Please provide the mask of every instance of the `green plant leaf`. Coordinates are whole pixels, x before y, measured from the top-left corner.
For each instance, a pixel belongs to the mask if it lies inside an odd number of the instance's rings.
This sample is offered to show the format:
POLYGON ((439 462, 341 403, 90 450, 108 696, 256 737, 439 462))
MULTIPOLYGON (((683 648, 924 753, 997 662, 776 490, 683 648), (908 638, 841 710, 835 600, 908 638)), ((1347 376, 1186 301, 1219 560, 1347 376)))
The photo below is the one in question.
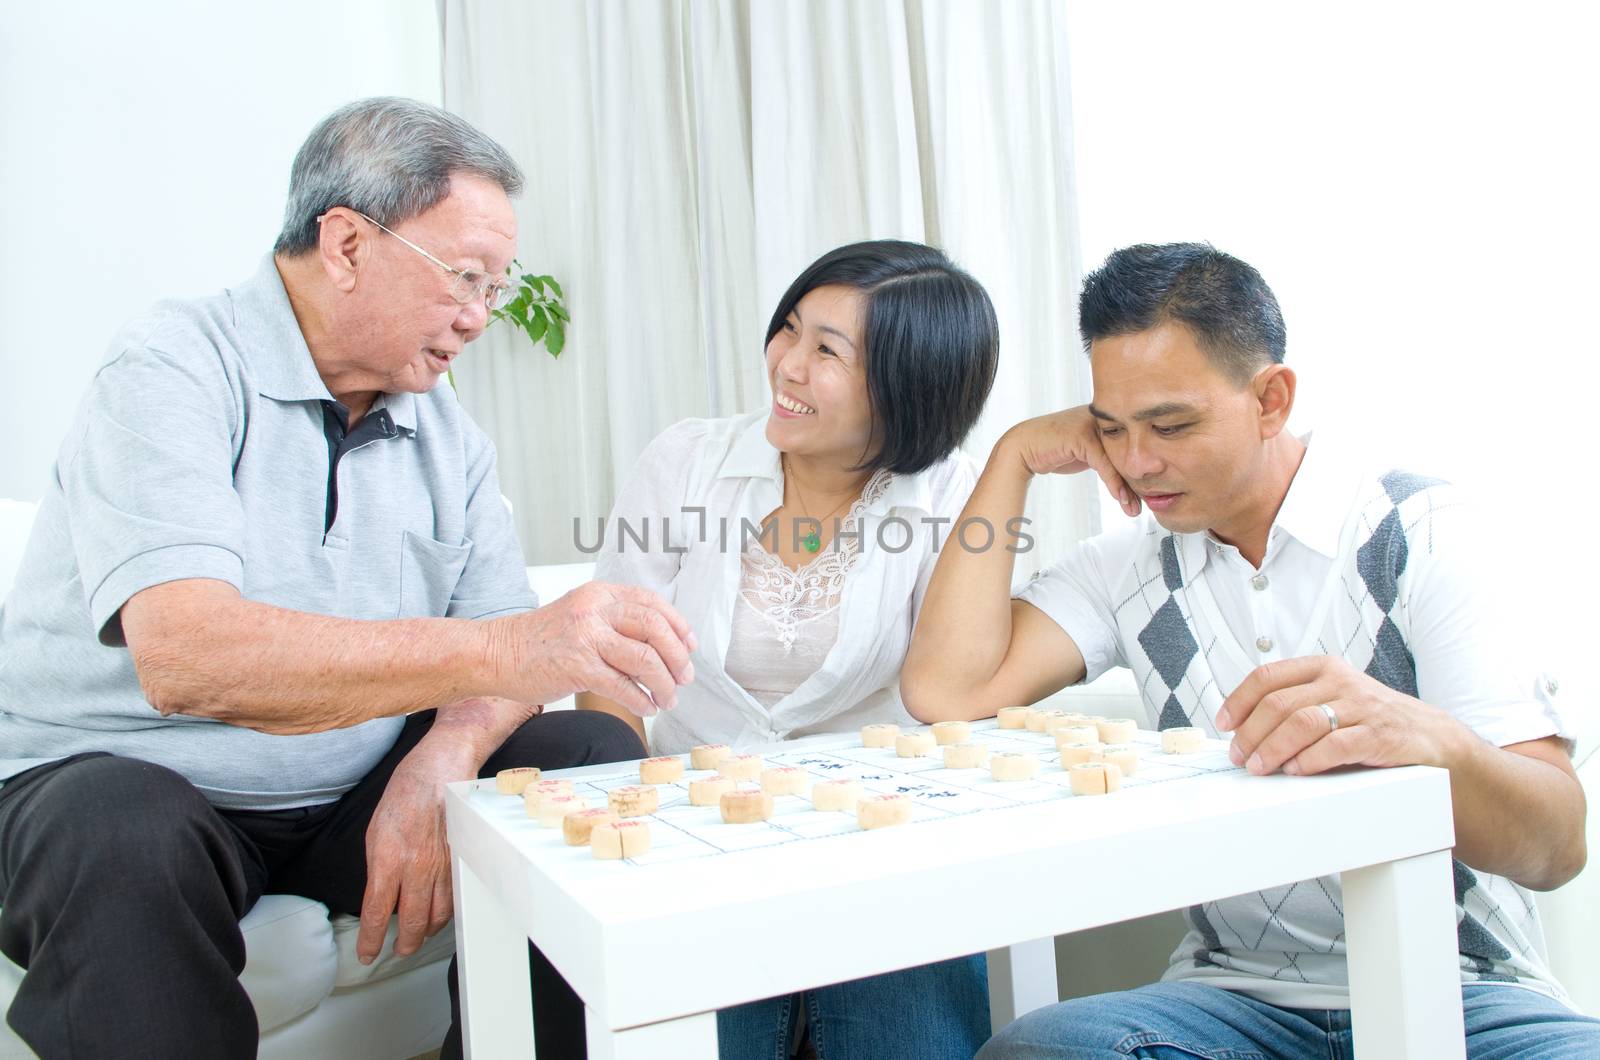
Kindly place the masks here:
POLYGON ((506 269, 506 275, 514 281, 515 294, 508 302, 489 312, 490 321, 506 320, 526 334, 531 344, 536 346, 543 343, 552 356, 559 356, 565 346, 567 328, 572 318, 563 303, 564 291, 552 276, 521 271, 525 268, 519 260, 513 259, 512 265, 506 269))
POLYGON ((514 298, 493 311, 499 314, 498 319, 503 319, 508 321, 515 326, 520 326, 519 315, 516 306, 516 299, 514 298))

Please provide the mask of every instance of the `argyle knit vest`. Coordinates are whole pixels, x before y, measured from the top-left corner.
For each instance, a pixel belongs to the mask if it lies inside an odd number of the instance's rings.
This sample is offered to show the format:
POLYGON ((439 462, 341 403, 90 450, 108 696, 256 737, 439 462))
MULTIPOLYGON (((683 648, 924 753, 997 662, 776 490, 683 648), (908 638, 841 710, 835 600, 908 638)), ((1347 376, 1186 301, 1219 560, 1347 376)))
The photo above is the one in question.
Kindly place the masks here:
MULTIPOLYGON (((1393 470, 1362 485, 1341 533, 1340 553, 1320 591, 1315 616, 1300 645, 1282 645, 1286 654, 1333 654, 1399 693, 1417 695, 1416 664, 1407 643, 1410 568, 1427 561, 1432 549, 1432 513, 1454 503, 1452 488, 1440 481, 1393 470)), ((1251 655, 1225 626, 1201 571, 1188 570, 1179 538, 1154 525, 1117 597, 1116 616, 1123 653, 1158 728, 1194 726, 1216 736, 1215 716, 1224 699, 1252 670, 1251 655)), ((1186 913, 1191 930, 1174 955, 1166 979, 1203 979, 1292 1007, 1295 995, 1343 995, 1348 989, 1341 893, 1336 875, 1192 907, 1186 913)), ((1542 930, 1531 894, 1508 879, 1480 873, 1454 862, 1460 962, 1463 982, 1515 982, 1566 1001, 1546 964, 1542 930)))

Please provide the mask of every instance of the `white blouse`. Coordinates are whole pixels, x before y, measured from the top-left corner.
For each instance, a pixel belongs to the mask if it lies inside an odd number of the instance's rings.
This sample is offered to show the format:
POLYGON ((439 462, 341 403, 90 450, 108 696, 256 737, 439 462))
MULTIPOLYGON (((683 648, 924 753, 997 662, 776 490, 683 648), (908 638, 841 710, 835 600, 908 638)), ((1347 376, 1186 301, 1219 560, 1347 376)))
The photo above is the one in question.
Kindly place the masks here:
MULTIPOLYGON (((677 707, 655 717, 650 740, 656 753, 680 753, 702 742, 747 746, 882 721, 914 724, 899 701, 898 680, 913 626, 938 555, 977 480, 976 466, 960 451, 918 475, 874 475, 830 549, 800 571, 767 574, 818 580, 819 593, 791 584, 786 604, 781 581, 769 581, 765 598, 760 590, 764 548, 753 542, 765 518, 783 502, 781 454, 765 439, 766 410, 734 418, 681 421, 654 439, 640 457, 603 528, 597 555, 596 580, 639 585, 659 593, 681 611, 698 635, 694 683, 679 690, 677 707), (843 584, 835 600, 828 584, 841 574, 843 584), (746 586, 766 605, 758 611, 746 586)), ((596 540, 589 527, 579 536, 586 547, 596 540)))
POLYGON ((765 707, 772 708, 819 669, 839 635, 838 609, 848 577, 860 555, 860 536, 854 533, 865 510, 887 490, 893 475, 881 469, 873 474, 841 522, 847 532, 797 569, 791 570, 757 538, 749 539, 742 560, 741 605, 735 606, 731 635, 724 663, 728 675, 765 707))

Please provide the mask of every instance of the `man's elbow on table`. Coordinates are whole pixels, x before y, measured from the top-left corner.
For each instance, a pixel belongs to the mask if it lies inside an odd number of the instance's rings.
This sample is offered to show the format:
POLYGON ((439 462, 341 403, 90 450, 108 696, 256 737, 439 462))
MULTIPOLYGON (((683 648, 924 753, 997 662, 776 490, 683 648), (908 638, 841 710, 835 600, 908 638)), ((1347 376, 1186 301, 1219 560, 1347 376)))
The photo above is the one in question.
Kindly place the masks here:
POLYGON ((917 666, 909 657, 901 672, 899 688, 903 705, 912 718, 921 723, 928 724, 949 720, 966 720, 961 704, 971 702, 971 696, 951 684, 943 675, 928 672, 931 668, 917 666))

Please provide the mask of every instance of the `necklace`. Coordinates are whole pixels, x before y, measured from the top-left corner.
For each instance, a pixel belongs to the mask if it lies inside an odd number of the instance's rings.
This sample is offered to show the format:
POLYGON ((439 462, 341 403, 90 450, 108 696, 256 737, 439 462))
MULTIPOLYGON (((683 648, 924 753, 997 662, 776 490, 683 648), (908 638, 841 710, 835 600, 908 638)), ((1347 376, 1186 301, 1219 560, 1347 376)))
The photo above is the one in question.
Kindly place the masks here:
MULTIPOLYGON (((782 459, 786 483, 792 483, 803 514, 810 510, 802 495, 797 478, 790 474, 786 454, 782 459)), ((816 553, 821 547, 820 531, 814 529, 800 541, 809 553, 816 553)), ((821 518, 813 521, 822 524, 859 495, 859 489, 855 494, 848 496, 821 518)))

